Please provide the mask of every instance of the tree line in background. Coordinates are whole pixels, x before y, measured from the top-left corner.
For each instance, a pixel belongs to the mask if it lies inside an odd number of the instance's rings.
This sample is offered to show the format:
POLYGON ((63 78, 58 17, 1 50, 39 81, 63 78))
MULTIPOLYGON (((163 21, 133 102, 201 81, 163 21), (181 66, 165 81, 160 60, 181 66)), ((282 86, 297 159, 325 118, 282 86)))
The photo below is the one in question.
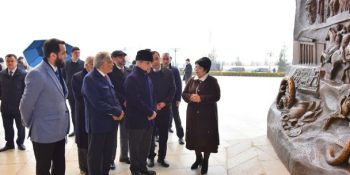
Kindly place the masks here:
MULTIPOLYGON (((264 63, 256 61, 252 61, 249 66, 277 66, 277 71, 280 72, 286 72, 288 68, 289 64, 287 58, 286 59, 287 47, 284 45, 283 45, 279 53, 277 62, 271 64, 270 61, 272 59, 273 53, 271 52, 267 53, 267 57, 269 58, 266 58, 264 63)), ((218 61, 217 59, 218 57, 216 52, 214 48, 208 55, 212 62, 212 65, 211 70, 216 71, 222 71, 224 66, 226 65, 231 66, 248 66, 243 64, 239 57, 235 57, 237 58, 235 60, 231 62, 223 61, 218 61)))

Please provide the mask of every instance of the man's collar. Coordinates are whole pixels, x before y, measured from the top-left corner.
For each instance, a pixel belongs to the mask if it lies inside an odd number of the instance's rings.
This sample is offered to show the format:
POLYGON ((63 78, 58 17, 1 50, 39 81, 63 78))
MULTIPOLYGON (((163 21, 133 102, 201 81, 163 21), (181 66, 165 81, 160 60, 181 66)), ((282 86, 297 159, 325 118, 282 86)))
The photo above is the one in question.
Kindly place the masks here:
POLYGON ((8 73, 12 72, 12 74, 16 72, 17 68, 16 66, 13 70, 8 69, 8 73))
POLYGON ((121 67, 117 64, 115 64, 118 69, 121 70, 126 68, 123 67, 125 66, 121 67))
POLYGON ((48 62, 48 63, 52 68, 55 73, 58 69, 57 66, 55 66, 51 64, 48 62))
POLYGON ((157 68, 159 69, 153 68, 151 69, 155 72, 157 72, 161 71, 161 69, 162 67, 157 68))
POLYGON ((134 70, 136 70, 134 71, 141 73, 139 74, 147 75, 147 71, 145 71, 139 67, 137 66, 136 65, 134 70))
POLYGON ((72 57, 71 60, 73 63, 77 63, 79 60, 79 58, 73 59, 72 57))
POLYGON ((107 75, 100 70, 98 68, 97 71, 104 77, 107 75))

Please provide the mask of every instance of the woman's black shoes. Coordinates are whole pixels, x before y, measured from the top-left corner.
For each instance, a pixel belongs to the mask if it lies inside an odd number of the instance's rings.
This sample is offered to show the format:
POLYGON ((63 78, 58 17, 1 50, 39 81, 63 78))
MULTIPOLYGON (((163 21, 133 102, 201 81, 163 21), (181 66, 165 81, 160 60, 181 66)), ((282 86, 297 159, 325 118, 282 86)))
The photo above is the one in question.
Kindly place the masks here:
POLYGON ((198 159, 198 157, 195 162, 192 164, 191 169, 197 169, 199 165, 201 165, 203 161, 203 158, 198 159))

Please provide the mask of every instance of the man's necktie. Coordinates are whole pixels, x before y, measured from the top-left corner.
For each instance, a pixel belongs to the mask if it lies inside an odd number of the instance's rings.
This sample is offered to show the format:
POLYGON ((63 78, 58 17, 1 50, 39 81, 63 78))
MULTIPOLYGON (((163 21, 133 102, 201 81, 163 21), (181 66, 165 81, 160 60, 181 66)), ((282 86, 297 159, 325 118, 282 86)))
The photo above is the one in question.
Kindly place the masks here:
POLYGON ((55 71, 55 74, 59 81, 60 81, 60 76, 58 71, 59 70, 55 71))
POLYGON ((13 72, 11 71, 10 70, 9 74, 12 78, 13 75, 13 72))

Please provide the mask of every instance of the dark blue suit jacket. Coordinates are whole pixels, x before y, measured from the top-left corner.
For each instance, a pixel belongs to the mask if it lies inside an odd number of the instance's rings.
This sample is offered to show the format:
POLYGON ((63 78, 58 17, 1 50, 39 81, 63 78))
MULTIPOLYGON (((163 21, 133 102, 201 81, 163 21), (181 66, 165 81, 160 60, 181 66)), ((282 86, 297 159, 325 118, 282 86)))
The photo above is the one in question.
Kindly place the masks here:
POLYGON ((20 101, 22 97, 23 91, 24 93, 25 84, 24 79, 25 81, 26 72, 23 70, 17 67, 16 71, 15 71, 13 76, 11 77, 8 72, 8 68, 0 72, 0 92, 1 108, 1 112, 6 113, 18 114, 20 113, 19 108, 20 101))
POLYGON ((86 75, 83 81, 82 92, 84 98, 85 108, 85 119, 86 129, 87 133, 106 133, 111 132, 116 129, 117 121, 113 120, 112 115, 120 116, 122 109, 120 104, 118 100, 115 95, 114 88, 110 81, 105 79, 98 71, 95 67, 91 72, 86 75))
POLYGON ((88 147, 88 136, 86 132, 85 117, 85 106, 83 96, 81 92, 84 77, 88 74, 86 73, 88 73, 86 69, 83 70, 73 75, 71 85, 72 85, 72 89, 75 101, 75 128, 75 140, 77 144, 78 148, 83 148, 87 149, 88 147))
POLYGON ((153 88, 152 81, 146 73, 138 67, 135 67, 133 71, 129 75, 126 79, 124 85, 126 105, 126 111, 127 115, 126 120, 126 127, 130 129, 145 129, 150 127, 154 125, 154 121, 148 121, 148 117, 152 115, 155 110, 156 112, 155 103, 155 97, 153 92, 153 88))
POLYGON ((174 99, 173 101, 181 101, 182 89, 182 83, 179 71, 177 67, 173 66, 170 63, 169 68, 172 72, 174 77, 176 88, 174 99))

